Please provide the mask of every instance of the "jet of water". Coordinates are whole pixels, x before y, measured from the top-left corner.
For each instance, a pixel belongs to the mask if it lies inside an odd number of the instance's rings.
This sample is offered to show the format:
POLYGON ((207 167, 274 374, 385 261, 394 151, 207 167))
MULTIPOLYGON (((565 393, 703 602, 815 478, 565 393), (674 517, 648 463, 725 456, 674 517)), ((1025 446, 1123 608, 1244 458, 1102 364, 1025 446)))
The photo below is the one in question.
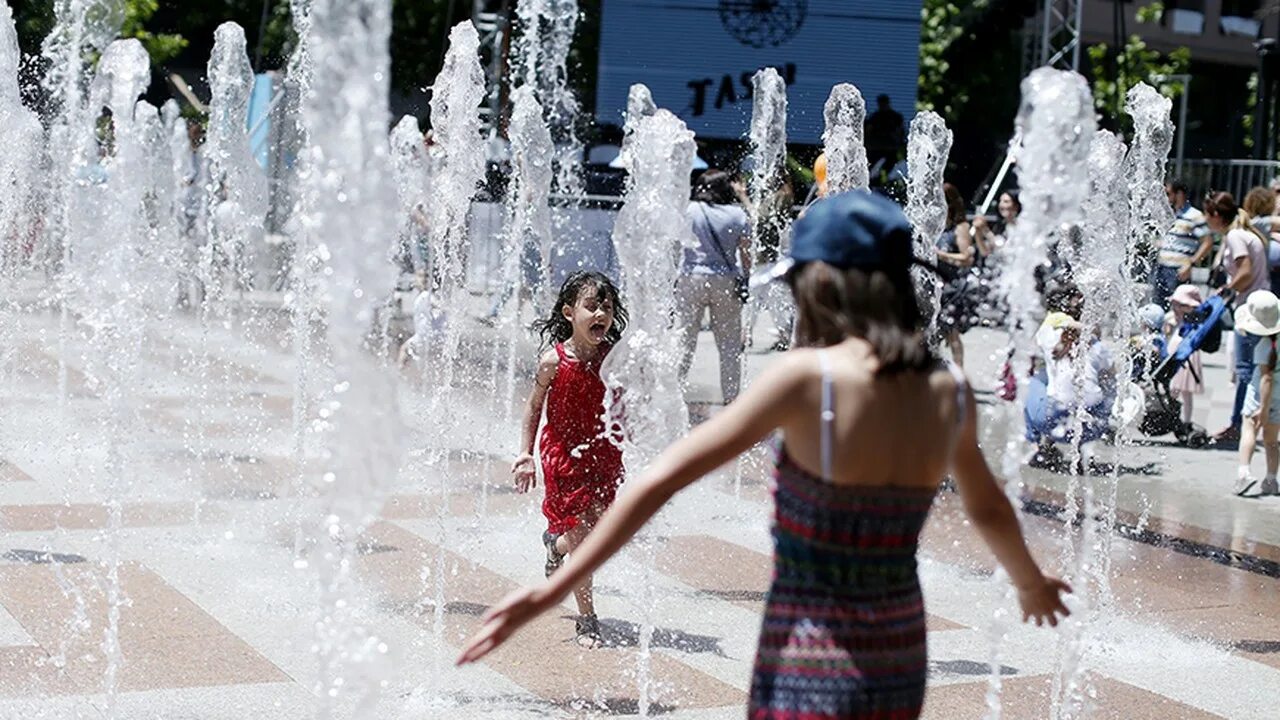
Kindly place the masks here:
POLYGON ((578 196, 583 190, 580 169, 582 147, 575 126, 580 106, 569 84, 568 60, 579 16, 578 0, 521 0, 516 9, 521 32, 517 46, 517 56, 520 61, 522 84, 535 89, 537 99, 544 110, 557 146, 557 165, 556 186, 560 193, 578 196))
MULTIPOLYGON (((434 84, 431 105, 431 122, 440 159, 440 170, 432 189, 429 209, 431 248, 438 260, 433 268, 433 290, 444 307, 453 308, 464 283, 467 239, 467 218, 475 191, 484 176, 485 157, 482 144, 479 106, 485 95, 485 79, 479 58, 479 37, 470 21, 459 24, 452 29, 443 67, 434 84)), ((453 357, 447 350, 445 357, 453 357)))
POLYGON ((692 242, 687 213, 694 150, 693 133, 669 111, 659 109, 653 116, 639 119, 635 132, 633 181, 616 220, 613 238, 618 255, 622 289, 632 320, 627 333, 605 362, 600 373, 608 386, 621 390, 631 401, 626 405, 624 422, 621 407, 608 407, 615 429, 626 426, 626 448, 640 450, 642 457, 651 457, 680 435, 687 426, 687 415, 677 377, 677 354, 669 339, 668 321, 674 309, 672 291, 678 272, 678 259, 682 244, 692 242))
MULTIPOLYGON (((864 99, 857 87, 846 82, 834 86, 825 105, 824 114, 826 126, 823 137, 827 166, 827 178, 828 192, 833 194, 850 190, 866 190, 869 186, 869 168, 864 139, 866 108, 864 99)), ((912 129, 914 135, 917 126, 913 120, 912 129)), ((943 152, 943 168, 945 164, 946 152, 943 152)), ((949 138, 946 143, 948 149, 950 144, 949 138)), ((940 137, 933 140, 940 142, 940 137)))
POLYGON ((752 203, 757 209, 781 184, 781 173, 785 170, 787 102, 785 83, 775 68, 770 67, 758 71, 753 77, 753 105, 750 126, 750 140, 753 172, 749 187, 752 203))
POLYGON ((261 236, 267 205, 266 179, 252 154, 247 131, 248 108, 254 80, 243 28, 233 22, 227 22, 216 28, 214 46, 208 65, 208 75, 211 92, 209 128, 205 149, 209 172, 207 189, 209 209, 210 237, 205 258, 207 289, 215 301, 223 288, 218 265, 225 262, 238 288, 244 289, 250 284, 249 269, 250 258, 261 236))
POLYGON ((513 111, 509 131, 512 155, 511 160, 513 175, 508 197, 508 221, 503 250, 503 274, 506 281, 519 288, 526 280, 519 264, 526 244, 538 248, 544 284, 549 285, 553 241, 549 200, 553 178, 553 161, 554 147, 549 129, 543 117, 543 110, 530 87, 522 86, 513 93, 513 111))
POLYGON ((312 229, 318 256, 325 262, 323 299, 336 384, 323 412, 328 440, 324 459, 327 470, 317 484, 322 510, 313 529, 320 602, 315 644, 320 670, 316 694, 320 699, 319 718, 332 718, 341 700, 354 704, 353 718, 372 717, 385 673, 386 644, 361 622, 354 566, 357 540, 372 521, 395 480, 402 456, 404 432, 400 420, 395 380, 367 349, 365 339, 373 323, 375 304, 393 289, 387 259, 396 213, 396 193, 390 182, 388 138, 391 0, 315 0, 309 15, 311 30, 308 38, 314 62, 312 90, 303 100, 302 112, 310 143, 310 166, 306 179, 315 198, 312 229))
MULTIPOLYGON (((1015 377, 1025 378, 1041 304, 1031 281, 1037 268, 1046 263, 1050 242, 1062 241, 1083 216, 1082 206, 1090 190, 1088 157, 1095 130, 1095 117, 1091 95, 1084 79, 1076 73, 1040 67, 1022 81, 1022 99, 1016 122, 1016 133, 1022 143, 1015 149, 1023 212, 1006 245, 1007 260, 998 288, 1008 303, 1008 320, 1016 364, 1015 377)), ((1011 421, 1002 464, 1007 494, 1016 492, 1022 454, 1022 439, 1011 421)), ((993 670, 988 702, 991 713, 998 718, 1000 678, 997 672, 1000 646, 1008 621, 993 622, 993 670)), ((998 572, 995 582, 1007 582, 1003 572, 998 572)), ((1004 601, 1012 602, 1008 589, 1004 601)), ((1025 396, 1026 387, 1022 387, 1018 396, 1025 396)))
MULTIPOLYGON (((952 134, 941 117, 932 111, 925 111, 916 115, 910 124, 908 139, 908 201, 904 212, 914 228, 914 253, 917 258, 932 263, 936 262, 935 243, 946 227, 947 209, 943 186, 947 161, 952 143, 952 134)), ((940 308, 940 284, 935 274, 913 267, 912 273, 917 291, 917 298, 924 317, 930 319, 929 326, 933 326, 940 308)))
MULTIPOLYGON (((11 11, 7 4, 0 6, 0 146, 5 149, 0 155, 0 191, 5 199, 0 205, 0 277, 13 272, 22 260, 19 250, 34 224, 31 220, 35 210, 34 203, 40 178, 42 129, 35 114, 23 104, 19 86, 20 52, 11 11)), ((7 343, 1 343, 6 349, 12 345, 7 343)))
POLYGON ((632 177, 631 170, 634 163, 631 156, 635 142, 635 132, 641 118, 650 117, 657 112, 657 107, 653 99, 650 89, 644 84, 636 83, 629 87, 626 113, 624 118, 623 137, 620 153, 621 166, 628 171, 627 181, 629 185, 632 177))
POLYGON ((1128 190, 1131 240, 1130 247, 1135 250, 1141 247, 1156 247, 1174 220, 1174 214, 1164 191, 1167 160, 1173 143, 1174 127, 1170 113, 1172 102, 1146 83, 1139 83, 1128 90, 1124 111, 1132 118, 1134 129, 1131 149, 1126 160, 1127 169, 1126 176, 1128 190))

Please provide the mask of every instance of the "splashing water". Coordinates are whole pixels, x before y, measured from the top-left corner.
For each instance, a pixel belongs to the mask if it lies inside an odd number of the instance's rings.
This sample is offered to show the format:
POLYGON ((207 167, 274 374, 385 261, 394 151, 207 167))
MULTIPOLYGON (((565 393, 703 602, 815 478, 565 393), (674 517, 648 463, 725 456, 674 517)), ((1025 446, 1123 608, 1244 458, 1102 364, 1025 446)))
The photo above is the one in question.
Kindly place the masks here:
POLYGON ((389 183, 388 110, 390 7, 389 0, 315 0, 310 15, 314 69, 312 92, 305 96, 302 111, 311 145, 307 180, 315 197, 313 232, 327 281, 321 295, 329 322, 328 336, 337 383, 323 410, 326 437, 325 472, 318 485, 323 510, 312 528, 320 610, 315 627, 315 650, 320 666, 316 694, 320 699, 319 718, 331 718, 342 700, 354 706, 353 717, 370 717, 379 694, 387 646, 360 621, 356 579, 352 575, 357 540, 373 519, 397 474, 403 448, 395 381, 376 357, 366 351, 365 335, 373 321, 375 300, 385 297, 393 287, 386 262, 389 240, 394 237, 395 194, 389 183))
POLYGON ((787 102, 785 82, 775 68, 764 68, 753 75, 753 105, 750 126, 750 141, 753 172, 749 188, 753 204, 759 207, 764 198, 776 190, 781 178, 780 174, 785 167, 787 102))
POLYGON ((515 9, 521 30, 517 48, 521 66, 522 85, 536 89, 536 98, 544 109, 556 147, 556 189, 562 194, 575 196, 584 192, 580 172, 582 146, 575 127, 580 107, 569 83, 568 61, 579 16, 578 0, 521 0, 515 9))
POLYGON ((11 358, 15 343, 10 334, 14 327, 10 306, 14 296, 8 287, 10 280, 27 261, 22 250, 24 241, 33 240, 30 228, 34 227, 41 161, 42 129, 35 114, 23 105, 19 85, 20 51, 11 12, 7 4, 0 6, 0 146, 5 149, 0 155, 0 194, 5 198, 0 204, 0 382, 10 383, 11 358))
POLYGON ((210 237, 202 262, 207 294, 212 302, 220 301, 226 279, 222 273, 227 272, 235 287, 243 291, 250 286, 250 258, 261 235, 267 195, 266 181, 251 153, 247 128, 249 101, 254 81, 243 28, 233 22, 227 22, 216 28, 214 45, 208 66, 208 75, 211 92, 209 128, 205 151, 209 170, 207 192, 210 237))
POLYGON ((1136 246, 1157 247, 1160 239, 1174 221, 1174 214, 1164 191, 1167 161, 1174 137, 1174 126, 1170 116, 1171 101, 1146 83, 1140 83, 1129 89, 1126 99, 1125 112, 1133 119, 1134 129, 1132 144, 1127 161, 1127 180, 1132 238, 1136 246))
MULTIPOLYGON (((1081 242, 1070 249, 1074 279, 1088 300, 1083 310, 1084 338, 1096 334, 1118 361, 1117 376, 1121 399, 1130 384, 1126 347, 1128 319, 1136 314, 1131 286, 1126 277, 1128 198, 1113 191, 1124 183, 1126 149, 1123 142, 1109 131, 1096 131, 1087 157, 1091 190, 1084 203, 1081 242)), ((1054 718, 1084 718, 1091 689, 1085 663, 1097 640, 1092 630, 1106 606, 1110 591, 1109 576, 1111 537, 1109 530, 1114 520, 1118 468, 1104 477, 1096 477, 1085 484, 1081 500, 1078 475, 1070 479, 1064 515, 1068 533, 1079 509, 1083 512, 1078 555, 1071 543, 1065 544, 1063 561, 1078 602, 1080 614, 1064 623, 1058 637, 1058 667, 1051 688, 1054 718)), ((1083 352, 1073 361, 1075 378, 1085 378, 1088 359, 1083 352)), ((1085 408, 1078 408, 1072 430, 1078 436, 1088 418, 1085 408)), ((1125 423, 1115 423, 1122 432, 1125 423)))
MULTIPOLYGON (((1023 212, 1006 246, 1007 261, 999 283, 999 291, 1008 301, 1008 320, 1014 361, 1021 366, 1013 370, 1015 378, 1026 379, 1032 343, 1038 320, 1035 316, 1041 305, 1033 283, 1027 281, 1046 260, 1051 242, 1065 238, 1069 229, 1082 219, 1082 205, 1090 190, 1088 156, 1096 125, 1092 99, 1085 80, 1075 73, 1043 67, 1032 72, 1022 83, 1022 99, 1015 127, 1022 144, 1015 148, 1023 212)), ((1000 649, 1009 628, 1008 617, 993 620, 991 656, 992 667, 987 698, 989 718, 999 718, 1001 710, 999 665, 1000 649)), ((1022 455, 1022 435, 1011 421, 1002 464, 1006 493, 1013 496, 1017 491, 1022 455)), ((993 581, 1001 586, 1005 604, 1014 601, 1005 572, 998 569, 993 581)), ((1026 397, 1025 379, 1019 393, 1019 397, 1026 397)))
POLYGON ((543 110, 530 87, 524 86, 513 93, 513 110, 509 132, 511 144, 513 177, 508 200, 508 231, 504 239, 503 274, 507 282, 514 283, 518 290, 525 280, 520 268, 520 255, 525 245, 537 247, 545 285, 549 276, 553 241, 549 201, 553 177, 552 157, 554 152, 550 131, 543 117, 543 110))
POLYGON ((40 146, 42 130, 36 115, 23 104, 19 84, 20 50, 11 12, 7 5, 0 7, 0 145, 6 149, 0 156, 0 185, 6 201, 0 204, 0 273, 11 272, 19 261, 17 238, 25 236, 34 208, 32 204, 37 188, 40 146))
MULTIPOLYGON (((824 149, 827 161, 827 178, 828 192, 833 194, 850 190, 866 190, 869 186, 869 168, 864 139, 866 112, 865 101, 858 88, 852 84, 842 83, 834 86, 825 105, 824 114, 826 127, 823 135, 824 149)), ((946 152, 942 153, 944 170, 946 152)), ((914 134, 916 124, 913 120, 912 129, 914 134)), ((946 143, 949 152, 949 138, 946 143)))
MULTIPOLYGON (((914 230, 914 253, 916 258, 932 263, 936 262, 935 243, 946 227, 947 209, 943 187, 946 166, 952 142, 952 134, 941 117, 932 111, 918 113, 912 120, 909 129, 907 154, 909 171, 908 188, 908 201, 904 211, 914 230)), ((924 317, 929 318, 930 335, 940 309, 940 284, 936 275, 914 266, 912 271, 919 304, 924 317)))
MULTIPOLYGON (((485 94, 484 74, 479 61, 479 39, 473 24, 464 21, 453 28, 443 67, 433 86, 431 105, 431 123, 439 156, 439 167, 428 208, 430 246, 435 255, 431 270, 431 290, 434 309, 444 313, 446 327, 444 357, 455 357, 458 340, 457 319, 449 316, 445 308, 457 308, 464 288, 468 218, 472 198, 484 175, 484 155, 481 136, 481 120, 478 109, 485 94)), ((451 372, 446 370, 445 388, 451 384, 451 372)))
MULTIPOLYGON (((622 447, 629 467, 641 468, 688 429, 688 415, 678 379, 678 353, 669 340, 668 320, 674 309, 672 291, 678 272, 677 259, 682 242, 691 241, 687 210, 695 146, 692 132, 668 110, 658 110, 653 116, 639 119, 636 124, 631 184, 615 224, 613 240, 618 251, 622 290, 633 323, 602 365, 600 373, 608 389, 604 411, 611 439, 622 447)), ((654 584, 646 578, 639 583, 643 616, 637 677, 641 716, 647 716, 653 697, 651 646, 654 629, 654 584)), ((651 542, 641 540, 645 571, 651 572, 655 561, 651 542)))
POLYGON ((81 241, 76 257, 86 296, 95 298, 94 306, 85 308, 83 323, 92 330, 95 353, 86 357, 88 370, 102 379, 103 395, 111 412, 105 432, 108 438, 107 460, 100 469, 100 488, 108 509, 105 558, 107 623, 101 648, 106 659, 103 688, 108 698, 108 717, 116 717, 119 669, 123 660, 120 642, 120 609, 129 602, 120 584, 122 515, 123 499, 131 488, 135 463, 131 461, 136 397, 133 393, 148 317, 149 268, 136 258, 145 252, 146 221, 144 206, 146 190, 153 181, 141 127, 135 116, 135 104, 150 82, 150 59, 140 43, 133 39, 113 42, 102 55, 92 91, 92 112, 104 106, 111 111, 114 153, 109 157, 104 191, 112 200, 98 229, 104 241, 90 245, 81 241))

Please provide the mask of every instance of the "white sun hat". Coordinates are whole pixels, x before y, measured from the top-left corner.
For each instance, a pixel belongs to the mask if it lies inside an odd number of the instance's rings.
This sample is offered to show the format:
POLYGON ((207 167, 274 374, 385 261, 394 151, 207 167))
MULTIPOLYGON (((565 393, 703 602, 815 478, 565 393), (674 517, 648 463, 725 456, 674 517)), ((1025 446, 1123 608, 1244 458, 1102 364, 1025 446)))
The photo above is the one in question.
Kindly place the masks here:
POLYGON ((1238 307, 1235 311, 1234 316, 1236 328, 1254 335, 1263 336, 1270 336, 1280 334, 1280 299, 1270 291, 1261 290, 1255 292, 1250 295, 1245 305, 1238 307))

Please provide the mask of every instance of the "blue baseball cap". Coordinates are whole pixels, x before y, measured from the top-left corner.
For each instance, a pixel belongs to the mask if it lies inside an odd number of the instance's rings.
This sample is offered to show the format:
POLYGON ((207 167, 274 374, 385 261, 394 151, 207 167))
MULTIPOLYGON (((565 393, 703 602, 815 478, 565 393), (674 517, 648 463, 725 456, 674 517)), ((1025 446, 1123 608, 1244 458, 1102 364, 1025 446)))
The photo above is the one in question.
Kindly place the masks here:
POLYGON ((826 197, 812 204, 793 226, 790 255, 752 277, 751 285, 758 286, 783 278, 796 267, 808 262, 821 261, 841 269, 860 268, 905 271, 913 262, 913 229, 898 205, 885 197, 862 190, 854 190, 826 197))

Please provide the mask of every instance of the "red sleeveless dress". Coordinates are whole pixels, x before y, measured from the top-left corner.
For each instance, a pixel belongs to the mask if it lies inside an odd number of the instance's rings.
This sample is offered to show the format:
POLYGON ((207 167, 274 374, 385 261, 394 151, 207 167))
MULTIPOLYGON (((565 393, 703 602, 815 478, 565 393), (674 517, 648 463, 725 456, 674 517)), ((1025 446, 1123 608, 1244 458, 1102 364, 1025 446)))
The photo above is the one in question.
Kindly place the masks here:
POLYGON ((548 523, 548 531, 555 534, 566 532, 578 524, 580 516, 593 510, 599 512, 611 505, 623 476, 622 451, 605 437, 605 424, 602 418, 606 388, 599 374, 601 363, 613 346, 604 344, 595 360, 584 362, 572 358, 565 351, 562 343, 554 347, 558 357, 556 374, 549 388, 545 421, 540 438, 540 459, 544 476, 545 496, 542 508, 548 523))

